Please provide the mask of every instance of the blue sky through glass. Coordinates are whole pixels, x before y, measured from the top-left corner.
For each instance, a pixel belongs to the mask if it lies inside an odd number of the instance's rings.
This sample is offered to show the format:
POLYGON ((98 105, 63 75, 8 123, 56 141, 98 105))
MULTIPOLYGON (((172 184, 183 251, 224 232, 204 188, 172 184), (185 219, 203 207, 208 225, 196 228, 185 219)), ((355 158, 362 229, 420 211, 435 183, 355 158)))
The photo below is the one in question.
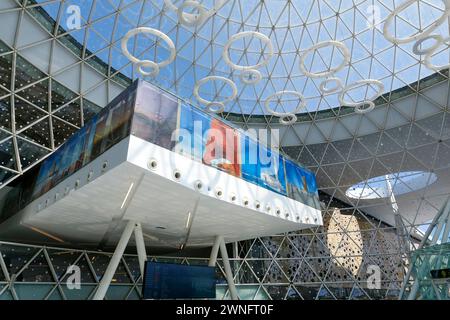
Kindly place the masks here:
MULTIPOLYGON (((391 11, 404 1, 377 1, 307 0, 289 1, 277 0, 261 2, 254 0, 229 0, 219 12, 200 27, 195 28, 179 25, 176 13, 164 7, 164 0, 147 1, 135 0, 85 0, 79 1, 71 0, 61 4, 55 1, 42 7, 56 20, 61 9, 60 25, 66 29, 65 23, 72 13, 66 11, 72 4, 80 7, 82 19, 82 29, 69 31, 71 35, 104 61, 127 76, 134 78, 139 75, 120 51, 120 40, 127 31, 138 26, 147 26, 165 32, 176 44, 177 54, 176 61, 163 69, 155 79, 148 79, 184 98, 189 99, 198 104, 193 96, 194 83, 207 75, 217 75, 232 79, 236 84, 239 91, 237 99, 226 106, 227 112, 253 114, 264 114, 263 100, 276 91, 289 90, 301 92, 307 99, 307 111, 313 112, 339 106, 337 94, 322 96, 318 88, 323 79, 306 78, 301 72, 299 66, 299 54, 316 43, 328 40, 342 41, 351 51, 351 64, 335 74, 346 85, 358 80, 370 78, 382 81, 386 92, 403 87, 435 72, 420 64, 421 57, 412 52, 413 43, 396 46, 384 38, 382 32, 384 21, 391 11), (249 30, 258 31, 270 37, 275 49, 275 54, 268 65, 260 69, 264 79, 256 85, 246 85, 239 80, 239 72, 233 72, 222 58, 223 47, 232 34, 249 30), (377 23, 375 27, 370 26, 371 20, 377 23)), ((394 25, 398 38, 415 33, 416 28, 424 29, 441 16, 444 8, 442 0, 421 1, 420 14, 417 5, 413 5, 399 15, 394 25)), ((138 58, 162 61, 170 54, 162 41, 155 46, 155 38, 150 36, 139 36, 129 41, 129 48, 138 58)), ((260 41, 248 39, 233 44, 230 55, 233 60, 247 66, 260 60, 264 46, 260 41)), ((334 47, 327 47, 306 59, 306 65, 316 72, 339 64, 343 57, 334 47)), ((202 86, 201 95, 208 100, 221 100, 230 94, 230 88, 220 83, 210 83, 202 86)), ((349 98, 358 101, 374 94, 374 88, 363 87, 351 91, 349 98)), ((279 104, 273 103, 272 108, 278 111, 291 111, 296 107, 296 99, 279 104)), ((432 59, 436 65, 448 63, 448 49, 442 45, 441 52, 432 59)), ((434 33, 448 37, 448 23, 444 23, 434 33)), ((201 1, 208 9, 213 6, 214 0, 201 1)), ((433 44, 430 39, 423 44, 428 46, 433 44)), ((176 6, 183 1, 174 1, 176 6)))

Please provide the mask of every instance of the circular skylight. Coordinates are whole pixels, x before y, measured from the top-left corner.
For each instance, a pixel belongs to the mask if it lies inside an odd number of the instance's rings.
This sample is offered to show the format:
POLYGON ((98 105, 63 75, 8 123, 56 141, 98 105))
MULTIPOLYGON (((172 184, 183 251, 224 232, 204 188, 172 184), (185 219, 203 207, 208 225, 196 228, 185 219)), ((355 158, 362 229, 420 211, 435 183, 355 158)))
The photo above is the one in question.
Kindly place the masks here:
POLYGON ((351 186, 346 192, 347 197, 366 200, 369 199, 376 199, 391 197, 391 189, 395 196, 404 194, 422 189, 432 184, 437 180, 437 176, 433 173, 420 171, 412 171, 408 172, 403 172, 375 177, 351 186))

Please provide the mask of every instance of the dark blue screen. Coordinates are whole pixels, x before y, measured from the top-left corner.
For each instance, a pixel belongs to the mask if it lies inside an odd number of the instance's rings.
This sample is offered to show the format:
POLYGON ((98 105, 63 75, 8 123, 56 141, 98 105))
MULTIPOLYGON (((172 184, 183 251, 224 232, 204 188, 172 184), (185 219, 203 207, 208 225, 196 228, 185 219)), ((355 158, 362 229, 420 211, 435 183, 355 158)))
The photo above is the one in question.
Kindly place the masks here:
POLYGON ((144 299, 191 299, 210 298, 214 299, 216 296, 216 276, 214 267, 185 265, 164 263, 146 262, 145 269, 143 291, 144 299))

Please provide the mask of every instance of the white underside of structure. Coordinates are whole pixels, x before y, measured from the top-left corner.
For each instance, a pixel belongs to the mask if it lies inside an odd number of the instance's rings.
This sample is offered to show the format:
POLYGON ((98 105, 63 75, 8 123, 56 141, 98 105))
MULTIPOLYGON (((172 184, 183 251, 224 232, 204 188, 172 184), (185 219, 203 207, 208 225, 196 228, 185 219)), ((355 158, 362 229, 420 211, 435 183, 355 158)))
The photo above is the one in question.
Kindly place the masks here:
POLYGON ((56 237, 69 244, 116 246, 127 220, 141 222, 146 245, 151 247, 178 248, 183 245, 191 247, 202 247, 211 246, 218 235, 223 236, 226 243, 314 227, 322 224, 321 211, 207 166, 135 137, 130 136, 66 179, 44 195, 34 201, 21 212, 6 222, 0 232, 6 238, 12 231, 16 235, 23 232, 26 239, 32 227, 56 237), (155 170, 149 168, 149 160, 155 160, 158 164, 155 170), (202 181, 202 189, 198 190, 195 185, 197 181, 202 181), (181 173, 178 181, 174 176, 174 169, 181 173), (101 168, 105 162, 109 163, 106 169, 101 168), (223 191, 221 196, 216 195, 218 190, 223 191), (259 210, 254 206, 260 202, 259 210))

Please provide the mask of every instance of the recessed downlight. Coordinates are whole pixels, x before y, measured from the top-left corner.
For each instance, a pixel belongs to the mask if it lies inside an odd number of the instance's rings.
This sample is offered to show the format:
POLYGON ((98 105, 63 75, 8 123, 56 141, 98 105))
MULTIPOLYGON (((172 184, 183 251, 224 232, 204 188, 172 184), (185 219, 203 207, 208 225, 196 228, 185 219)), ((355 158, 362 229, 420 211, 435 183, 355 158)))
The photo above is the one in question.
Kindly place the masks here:
POLYGON ((203 184, 202 181, 198 180, 194 182, 194 185, 195 189, 200 190, 203 188, 203 184))
POLYGON ((155 159, 150 159, 150 161, 148 163, 148 168, 152 170, 155 170, 157 168, 158 164, 157 160, 155 159))
POLYGON ((173 175, 174 179, 178 181, 181 179, 181 172, 178 170, 174 170, 173 175))

